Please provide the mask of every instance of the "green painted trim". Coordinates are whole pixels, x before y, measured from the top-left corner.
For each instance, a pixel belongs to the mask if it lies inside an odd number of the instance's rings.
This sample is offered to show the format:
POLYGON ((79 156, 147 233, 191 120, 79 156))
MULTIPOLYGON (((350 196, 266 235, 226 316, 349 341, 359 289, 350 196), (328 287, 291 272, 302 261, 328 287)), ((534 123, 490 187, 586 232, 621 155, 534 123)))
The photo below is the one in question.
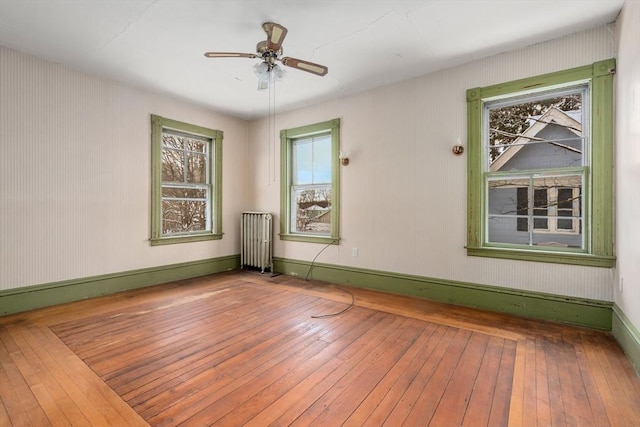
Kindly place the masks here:
POLYGON ((467 103, 467 247, 481 247, 484 240, 484 226, 482 228, 484 207, 484 183, 482 169, 482 100, 479 98, 480 88, 467 91, 467 96, 474 98, 467 103))
POLYGON ((166 237, 155 239, 151 239, 151 245, 156 246, 161 245, 165 245, 183 243, 202 241, 213 240, 219 240, 223 238, 223 234, 197 234, 199 235, 179 236, 174 236, 166 237))
POLYGON ((340 119, 336 118, 328 121, 280 131, 281 147, 281 177, 280 236, 281 240, 295 241, 311 243, 322 243, 327 244, 339 242, 340 238, 340 162, 339 158, 340 144, 340 119), (325 133, 331 131, 332 147, 332 209, 331 213, 332 229, 331 236, 309 235, 290 232, 291 204, 291 184, 293 173, 292 166, 292 141, 295 139, 316 134, 325 133))
POLYGON ((640 332, 625 315, 621 308, 614 304, 613 308, 612 329, 613 335, 622 348, 638 374, 640 376, 640 332))
POLYGON ((212 165, 214 169, 212 183, 213 187, 212 192, 212 197, 214 197, 212 209, 213 220, 212 227, 213 227, 212 234, 214 239, 222 239, 223 234, 222 224, 223 202, 222 184, 223 170, 223 131, 216 131, 216 136, 214 142, 213 158, 212 165))
MULTIPOLYGON (((335 265, 314 263, 309 277, 333 283, 342 284, 423 298, 455 305, 465 306, 530 318, 606 330, 611 330, 612 303, 608 302, 570 297, 455 281, 335 265)), ((274 271, 288 275, 306 277, 311 267, 311 262, 280 258, 274 258, 274 271)))
POLYGON ((168 282, 202 276, 239 268, 240 264, 239 254, 222 257, 174 264, 76 279, 0 291, 0 315, 6 315, 49 306, 110 294, 131 289, 135 289, 168 282))
POLYGON ((613 194, 613 133, 614 129, 613 112, 613 76, 615 72, 615 59, 610 59, 589 65, 491 86, 467 90, 467 255, 476 256, 610 268, 615 265, 613 237, 613 194), (584 254, 569 251, 541 249, 507 245, 487 244, 485 225, 486 198, 484 181, 482 124, 484 102, 502 97, 545 90, 574 82, 590 82, 592 139, 591 150, 591 164, 585 185, 586 208, 584 214, 588 221, 589 236, 585 236, 588 243, 584 254))
POLYGON ((573 82, 587 81, 593 77, 594 64, 574 68, 521 79, 499 84, 485 87, 472 89, 467 91, 467 99, 481 99, 485 101, 491 100, 509 94, 517 95, 523 93, 529 93, 537 91, 549 89, 554 86, 563 85, 573 82))
POLYGON ((330 244, 339 244, 340 240, 339 238, 335 238, 312 235, 287 234, 279 234, 280 240, 289 241, 294 241, 311 243, 330 244))
POLYGON ((223 132, 187 123, 165 118, 157 115, 151 115, 151 235, 150 242, 152 246, 221 239, 223 235, 222 230, 222 157, 223 132), (213 222, 211 232, 178 236, 162 236, 161 212, 162 208, 162 161, 161 157, 162 147, 162 132, 164 128, 206 137, 212 139, 213 150, 210 154, 211 181, 211 194, 212 202, 210 214, 213 222))
POLYGON ((613 256, 614 252, 614 244, 613 240, 614 230, 613 222, 614 214, 613 210, 614 202, 613 178, 614 146, 614 103, 613 99, 615 60, 594 63, 591 89, 592 93, 592 142, 591 146, 592 158, 598 160, 592 162, 592 185, 591 189, 592 205, 592 253, 600 255, 613 256))
POLYGON ((548 262, 562 264, 586 266, 604 268, 612 268, 615 264, 616 258, 612 256, 604 256, 582 253, 576 253, 564 252, 558 249, 545 252, 541 251, 523 250, 518 248, 496 247, 491 247, 487 246, 481 247, 473 247, 467 246, 467 255, 474 256, 497 258, 526 261, 548 262))

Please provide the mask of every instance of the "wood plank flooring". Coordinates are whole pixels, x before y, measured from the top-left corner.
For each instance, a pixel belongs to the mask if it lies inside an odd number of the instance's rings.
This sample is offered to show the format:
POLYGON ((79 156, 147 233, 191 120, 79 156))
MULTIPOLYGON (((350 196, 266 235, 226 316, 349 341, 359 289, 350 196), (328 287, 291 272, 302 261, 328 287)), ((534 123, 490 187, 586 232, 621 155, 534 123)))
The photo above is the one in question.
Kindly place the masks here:
POLYGON ((271 277, 245 272, 230 272, 107 296, 0 318, 0 426, 65 426, 69 425, 114 426, 241 426, 340 426, 507 426, 640 426, 640 380, 609 333, 534 321, 361 289, 348 289, 286 276, 271 277), (340 315, 323 317, 350 307, 353 295, 354 306, 340 315))

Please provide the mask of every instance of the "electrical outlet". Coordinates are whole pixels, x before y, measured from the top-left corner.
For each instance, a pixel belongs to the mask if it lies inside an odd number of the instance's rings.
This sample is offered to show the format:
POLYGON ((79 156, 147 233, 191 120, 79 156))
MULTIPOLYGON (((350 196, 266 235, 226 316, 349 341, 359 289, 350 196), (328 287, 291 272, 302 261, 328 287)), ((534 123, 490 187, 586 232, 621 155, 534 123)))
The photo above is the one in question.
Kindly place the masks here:
POLYGON ((352 256, 354 257, 358 257, 359 253, 359 249, 357 247, 353 247, 352 250, 352 256))
POLYGON ((620 277, 619 280, 619 291, 622 292, 623 292, 623 277, 620 277))

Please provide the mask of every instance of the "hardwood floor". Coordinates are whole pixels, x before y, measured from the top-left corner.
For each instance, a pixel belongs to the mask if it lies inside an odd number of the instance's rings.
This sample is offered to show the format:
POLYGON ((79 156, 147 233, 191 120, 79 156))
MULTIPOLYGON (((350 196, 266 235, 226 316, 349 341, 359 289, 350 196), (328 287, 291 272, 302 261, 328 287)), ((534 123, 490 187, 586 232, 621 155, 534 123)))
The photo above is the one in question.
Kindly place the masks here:
POLYGON ((348 289, 286 276, 271 277, 245 272, 228 273, 166 284, 0 318, 0 426, 114 426, 179 425, 264 426, 268 425, 369 426, 507 426, 627 426, 640 425, 640 380, 609 333, 534 321, 360 289, 348 289), (354 306, 336 317, 330 315, 350 307, 353 294, 354 306))

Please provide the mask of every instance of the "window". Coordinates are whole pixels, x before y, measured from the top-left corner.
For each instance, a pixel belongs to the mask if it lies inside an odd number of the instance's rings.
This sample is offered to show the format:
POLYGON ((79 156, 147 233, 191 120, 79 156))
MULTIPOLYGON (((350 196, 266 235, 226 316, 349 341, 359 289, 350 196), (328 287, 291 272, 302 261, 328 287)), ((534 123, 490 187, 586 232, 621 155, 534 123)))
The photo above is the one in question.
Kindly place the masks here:
POLYGON ((469 255, 608 267, 614 264, 612 233, 613 84, 614 60, 607 60, 583 67, 489 87, 472 89, 467 92, 468 120, 468 224, 467 251, 469 255))
POLYGON ((339 133, 340 119, 333 120, 293 129, 281 130, 282 180, 281 199, 281 239, 314 242, 337 242, 339 238, 339 166, 339 133))
POLYGON ((152 115, 152 245, 168 244, 221 238, 221 164, 222 132, 205 128, 152 115))

